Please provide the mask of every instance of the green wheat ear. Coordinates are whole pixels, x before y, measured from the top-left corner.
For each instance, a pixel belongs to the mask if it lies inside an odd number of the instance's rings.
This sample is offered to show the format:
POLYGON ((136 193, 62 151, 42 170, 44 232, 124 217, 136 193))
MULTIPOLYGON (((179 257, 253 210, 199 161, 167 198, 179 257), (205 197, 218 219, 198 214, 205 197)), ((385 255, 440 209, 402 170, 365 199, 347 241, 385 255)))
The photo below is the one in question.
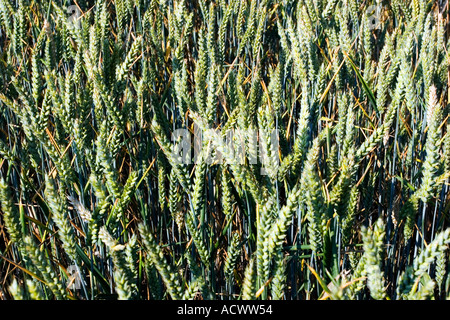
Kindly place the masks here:
POLYGON ((234 233, 229 245, 229 247, 227 253, 227 258, 225 262, 224 269, 224 273, 225 277, 229 282, 232 278, 234 273, 233 273, 236 263, 236 261, 240 252, 239 243, 239 235, 238 233, 234 233))
POLYGON ((20 246, 21 245, 23 236, 22 232, 22 228, 20 220, 19 212, 17 208, 14 204, 12 196, 9 185, 5 181, 1 176, 0 183, 0 202, 3 213, 3 217, 6 228, 11 238, 12 242, 20 246))
POLYGON ((272 300, 282 300, 284 296, 286 285, 286 262, 282 253, 280 251, 275 258, 275 269, 271 285, 272 300))
POLYGON ((52 218, 56 225, 58 229, 58 233, 63 243, 63 246, 67 254, 74 263, 78 259, 76 251, 76 244, 74 232, 73 228, 70 224, 68 212, 66 203, 65 199, 61 195, 62 190, 57 191, 54 184, 54 181, 47 176, 46 179, 46 186, 45 193, 48 204, 52 214, 52 218))
POLYGON ((24 290, 23 289, 18 283, 16 279, 14 279, 9 287, 9 291, 11 295, 12 295, 14 300, 25 300, 24 290))
POLYGON ((244 280, 242 286, 242 299, 245 300, 253 300, 255 299, 256 287, 256 281, 255 264, 254 259, 251 259, 245 270, 244 280))
POLYGON ((386 296, 386 287, 385 287, 383 274, 381 266, 383 248, 381 247, 384 243, 385 229, 384 223, 382 219, 378 219, 374 226, 373 232, 364 227, 363 226, 362 231, 364 254, 363 259, 365 259, 364 273, 367 277, 367 285, 373 298, 377 300, 383 300, 386 296))
POLYGON ((133 280, 135 277, 135 273, 134 266, 130 264, 129 260, 133 254, 132 251, 136 241, 134 236, 126 246, 119 244, 109 233, 105 227, 102 227, 99 232, 99 237, 107 247, 113 259, 115 268, 114 273, 114 280, 116 285, 115 289, 118 295, 118 300, 129 300, 135 298, 137 293, 137 288, 133 280), (125 255, 124 252, 126 248, 125 255))
POLYGON ((169 264, 168 264, 163 255, 160 247, 158 246, 153 238, 153 235, 149 231, 147 227, 140 223, 139 229, 144 245, 149 255, 152 262, 156 268, 163 279, 168 291, 174 300, 181 299, 181 284, 177 273, 173 271, 173 267, 169 264))

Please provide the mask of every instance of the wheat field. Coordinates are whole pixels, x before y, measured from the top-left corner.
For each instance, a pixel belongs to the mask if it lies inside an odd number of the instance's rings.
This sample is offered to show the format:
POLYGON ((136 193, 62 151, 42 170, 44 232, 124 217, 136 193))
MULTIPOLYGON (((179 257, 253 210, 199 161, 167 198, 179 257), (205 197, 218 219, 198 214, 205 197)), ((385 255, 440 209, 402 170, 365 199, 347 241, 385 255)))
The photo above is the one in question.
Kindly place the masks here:
POLYGON ((442 300, 450 298, 449 256, 450 230, 450 135, 449 131, 450 14, 448 1, 402 0, 385 1, 341 0, 274 1, 270 0, 78 0, 0 0, 0 300, 327 300, 442 300))

